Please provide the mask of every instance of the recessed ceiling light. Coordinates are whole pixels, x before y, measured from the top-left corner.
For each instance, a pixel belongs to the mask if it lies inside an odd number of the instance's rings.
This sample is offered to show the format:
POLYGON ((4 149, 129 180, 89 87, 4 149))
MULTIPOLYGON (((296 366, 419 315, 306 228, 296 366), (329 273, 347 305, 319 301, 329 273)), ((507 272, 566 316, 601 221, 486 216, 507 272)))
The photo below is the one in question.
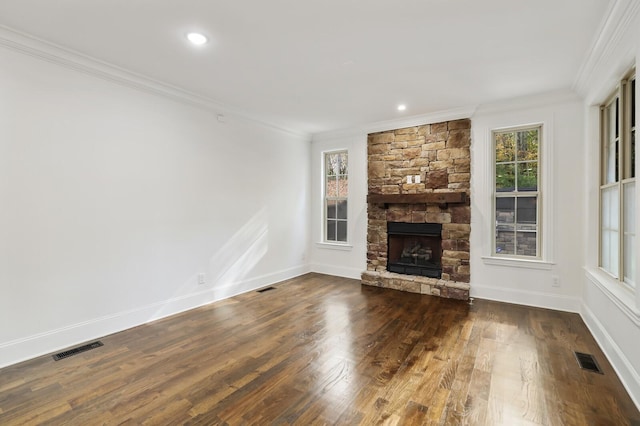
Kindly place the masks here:
POLYGON ((186 35, 187 39, 193 44, 199 46, 205 44, 208 40, 206 36, 200 33, 192 32, 186 35))
POLYGON ((401 104, 397 106, 397 110, 400 111, 405 111, 406 109, 406 105, 402 104, 401 104))

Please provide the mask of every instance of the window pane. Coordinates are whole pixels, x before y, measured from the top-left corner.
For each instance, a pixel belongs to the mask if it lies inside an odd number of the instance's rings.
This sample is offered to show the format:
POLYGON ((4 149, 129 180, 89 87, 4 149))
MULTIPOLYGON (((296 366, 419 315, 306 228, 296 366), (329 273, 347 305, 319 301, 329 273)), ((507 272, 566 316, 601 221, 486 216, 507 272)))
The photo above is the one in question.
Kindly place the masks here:
POLYGON ((617 139, 609 146, 609 154, 611 169, 611 178, 614 179, 610 182, 617 182, 620 180, 619 176, 619 171, 620 165, 618 159, 620 149, 619 145, 621 145, 617 139))
POLYGON ((624 183, 624 226, 625 232, 629 232, 635 234, 635 213, 636 209, 635 196, 635 190, 636 186, 635 181, 624 183))
POLYGON ((346 151, 341 153, 337 154, 338 158, 338 173, 341 175, 347 175, 348 173, 348 166, 347 155, 346 151))
POLYGON ((337 224, 337 241, 344 242, 348 241, 347 240, 347 222, 345 221, 338 221, 337 224))
POLYGON ((539 133, 538 129, 532 129, 528 130, 517 132, 517 161, 530 161, 538 159, 538 147, 539 133))
POLYGON ((526 163, 518 163, 517 166, 518 175, 518 179, 517 183, 519 191, 537 191, 538 185, 538 171, 537 162, 528 162, 526 163))
POLYGON ((497 197, 496 200, 496 220, 497 224, 509 224, 513 225, 515 222, 515 197, 497 197))
POLYGON ((615 98, 615 119, 614 123, 615 133, 615 138, 619 138, 619 121, 620 123, 619 116, 619 98, 615 98))
POLYGON ((608 147, 607 160, 607 183, 611 183, 618 182, 619 176, 619 166, 618 162, 619 150, 619 144, 617 140, 611 142, 608 147))
POLYGON ((631 172, 631 177, 635 177, 635 155, 636 151, 635 136, 635 90, 635 85, 636 81, 635 79, 631 81, 631 125, 632 129, 630 139, 630 150, 631 172))
POLYGON ((495 133, 496 149, 496 162, 506 162, 515 161, 515 132, 510 132, 508 133, 495 133))
POLYGON ((337 216, 337 201, 333 200, 328 200, 326 201, 327 205, 326 217, 329 219, 335 219, 337 216))
POLYGON ((326 174, 329 176, 334 176, 339 174, 341 157, 339 153, 335 154, 326 154, 326 174))
POLYGON ((635 132, 635 128, 631 133, 630 147, 631 153, 630 152, 631 160, 630 158, 631 164, 631 177, 635 177, 635 159, 636 155, 635 132))
POLYGON ((507 192, 515 190, 515 164, 496 164, 496 191, 501 192, 507 192))
POLYGON ((606 183, 610 183, 617 182, 619 177, 618 162, 619 151, 618 130, 618 98, 617 98, 605 108, 605 119, 606 139, 605 144, 607 152, 606 153, 606 183))
POLYGON ((601 224, 602 228, 611 228, 611 221, 610 208, 609 208, 611 201, 611 191, 607 189, 601 189, 601 224))
POLYGON ((336 202, 337 206, 337 213, 336 217, 339 219, 347 219, 347 200, 341 200, 336 202))
POLYGON ((537 230, 537 197, 519 197, 517 200, 517 230, 537 230))
POLYGON ((620 195, 617 186, 606 189, 608 193, 610 203, 607 207, 609 211, 609 228, 618 231, 619 229, 619 209, 620 203, 619 199, 620 195))
POLYGON ((339 178, 337 186, 337 196, 340 197, 347 197, 348 195, 348 178, 345 174, 344 176, 339 176, 339 178))
POLYGON ((336 221, 334 220, 327 220, 327 240, 330 241, 336 241, 336 221))
POLYGON ((624 281, 633 286, 635 282, 636 259, 635 252, 635 237, 636 233, 635 226, 636 217, 635 186, 635 182, 624 183, 624 238, 623 242, 624 250, 624 281))
POLYGON ((515 235, 514 231, 513 226, 502 225, 498 225, 496 231, 496 240, 495 244, 496 250, 496 254, 511 255, 515 254, 515 235))
POLYGON ((326 197, 337 197, 338 195, 338 182, 336 177, 335 176, 331 176, 326 178, 326 197))
POLYGON ((521 256, 531 256, 535 257, 537 254, 537 232, 516 232, 517 248, 517 254, 521 256))
POLYGON ((601 256, 600 263, 602 268, 613 275, 619 277, 619 199, 618 186, 606 188, 601 190, 601 245, 601 256))
POLYGON ((634 127, 636 122, 635 115, 636 109, 635 105, 636 95, 636 81, 635 79, 631 81, 631 126, 634 127))
POLYGON ((498 197, 496 200, 496 254, 515 254, 515 235, 514 231, 515 217, 515 197, 498 197))

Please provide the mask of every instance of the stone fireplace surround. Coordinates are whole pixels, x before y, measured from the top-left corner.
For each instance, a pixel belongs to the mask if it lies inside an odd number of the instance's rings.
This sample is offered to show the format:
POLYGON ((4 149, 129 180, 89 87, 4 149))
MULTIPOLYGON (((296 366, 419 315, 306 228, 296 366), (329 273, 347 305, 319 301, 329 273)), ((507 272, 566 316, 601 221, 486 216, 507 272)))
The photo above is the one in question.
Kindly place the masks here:
POLYGON ((368 192, 367 269, 362 275, 362 284, 464 300, 469 298, 470 260, 470 133, 471 123, 469 118, 375 133, 368 135, 368 192), (422 223, 442 224, 442 274, 441 279, 387 272, 387 251, 388 247, 387 222, 422 223), (406 177, 411 175, 414 182, 416 174, 420 176, 420 183, 411 183, 407 183, 406 177))

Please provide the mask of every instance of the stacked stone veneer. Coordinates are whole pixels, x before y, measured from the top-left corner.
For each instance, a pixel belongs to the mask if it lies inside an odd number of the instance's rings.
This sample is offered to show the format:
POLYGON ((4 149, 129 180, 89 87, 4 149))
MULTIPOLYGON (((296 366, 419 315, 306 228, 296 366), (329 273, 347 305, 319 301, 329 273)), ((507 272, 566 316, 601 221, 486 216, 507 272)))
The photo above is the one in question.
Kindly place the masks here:
POLYGON ((376 133, 368 135, 368 194, 412 194, 436 192, 466 192, 465 202, 445 205, 431 204, 368 204, 367 259, 367 270, 361 275, 363 284, 443 297, 467 300, 469 295, 470 268, 469 264, 470 254, 470 119, 452 121, 376 133), (387 221, 397 222, 420 223, 430 222, 442 224, 442 279, 392 273, 387 271, 387 221), (406 184, 407 175, 420 175, 421 183, 406 184))

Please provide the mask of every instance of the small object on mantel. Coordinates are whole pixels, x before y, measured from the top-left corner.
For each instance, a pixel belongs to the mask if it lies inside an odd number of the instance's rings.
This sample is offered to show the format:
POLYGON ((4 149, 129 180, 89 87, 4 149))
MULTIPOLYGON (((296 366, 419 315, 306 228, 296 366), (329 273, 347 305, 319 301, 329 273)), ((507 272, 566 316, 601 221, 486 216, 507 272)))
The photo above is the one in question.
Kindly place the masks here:
POLYGON ((367 202, 375 204, 384 204, 385 208, 390 204, 437 204, 442 208, 446 208, 448 204, 457 203, 462 203, 466 202, 466 193, 453 191, 449 192, 428 193, 416 194, 369 194, 367 197, 367 202))

